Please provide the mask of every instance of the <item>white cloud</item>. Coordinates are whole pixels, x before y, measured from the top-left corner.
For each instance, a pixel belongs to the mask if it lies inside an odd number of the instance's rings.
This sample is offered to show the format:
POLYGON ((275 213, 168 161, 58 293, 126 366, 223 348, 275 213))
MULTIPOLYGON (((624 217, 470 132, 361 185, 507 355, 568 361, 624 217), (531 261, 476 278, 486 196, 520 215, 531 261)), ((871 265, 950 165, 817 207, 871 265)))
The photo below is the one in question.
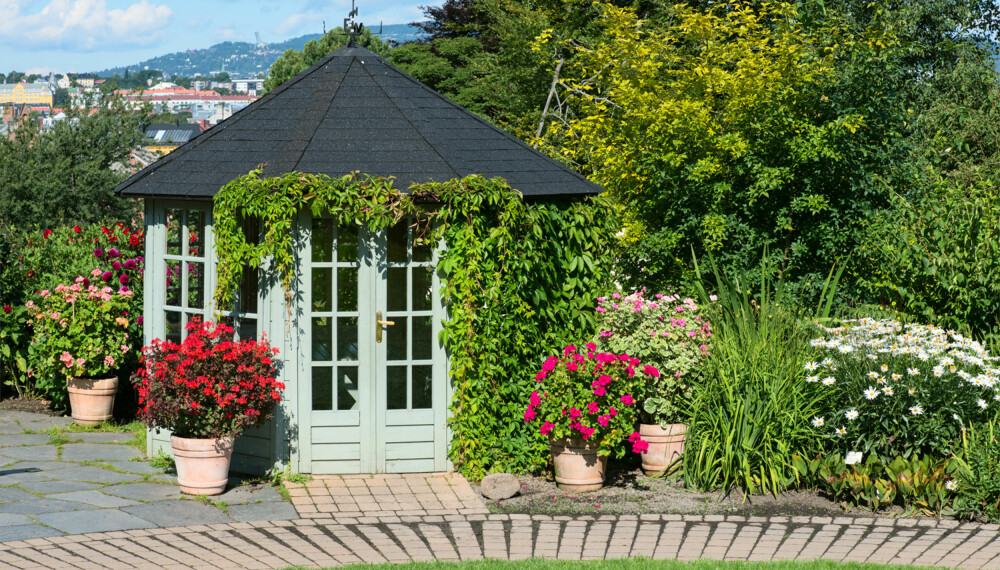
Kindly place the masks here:
MULTIPOLYGON (((282 35, 298 31, 308 24, 321 21, 325 18, 322 14, 308 13, 298 13, 290 16, 282 23, 273 29, 273 33, 282 35)), ((318 27, 316 26, 310 26, 310 29, 318 27)), ((313 30, 318 33, 321 29, 313 30)))
POLYGON ((159 39, 161 31, 169 22, 174 12, 166 5, 155 5, 146 0, 129 5, 125 8, 108 9, 105 0, 52 0, 37 12, 30 12, 21 8, 29 5, 30 0, 0 0, 0 13, 5 15, 0 20, 0 43, 15 46, 32 46, 42 48, 67 48, 85 51, 90 51, 110 46, 135 45, 148 45, 159 39))
POLYGON ((217 39, 224 41, 249 41, 247 38, 247 33, 231 28, 223 28, 215 30, 214 35, 217 39))

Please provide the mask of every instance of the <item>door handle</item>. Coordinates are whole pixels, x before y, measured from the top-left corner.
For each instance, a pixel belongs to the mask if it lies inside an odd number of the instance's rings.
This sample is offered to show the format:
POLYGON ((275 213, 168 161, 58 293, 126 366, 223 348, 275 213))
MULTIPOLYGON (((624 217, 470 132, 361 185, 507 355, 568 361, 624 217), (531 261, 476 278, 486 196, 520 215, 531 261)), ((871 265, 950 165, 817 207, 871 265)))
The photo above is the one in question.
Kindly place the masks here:
POLYGON ((383 320, 383 315, 382 311, 376 311, 376 342, 381 344, 383 333, 383 326, 391 326, 395 324, 394 321, 389 321, 383 320))

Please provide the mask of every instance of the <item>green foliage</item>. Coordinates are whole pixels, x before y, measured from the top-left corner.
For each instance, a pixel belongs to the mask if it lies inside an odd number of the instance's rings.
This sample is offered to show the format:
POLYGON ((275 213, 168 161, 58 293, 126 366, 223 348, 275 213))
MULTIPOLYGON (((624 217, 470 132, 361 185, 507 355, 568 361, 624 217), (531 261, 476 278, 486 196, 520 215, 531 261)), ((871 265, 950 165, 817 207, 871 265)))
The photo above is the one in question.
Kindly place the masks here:
POLYGON ((261 179, 257 170, 226 185, 215 197, 214 219, 218 268, 217 307, 230 302, 245 265, 256 267, 268 257, 289 296, 295 268, 291 227, 298 212, 307 208, 313 215, 330 214, 341 224, 361 224, 372 230, 384 229, 411 215, 432 239, 443 238, 447 245, 438 264, 445 281, 442 292, 450 313, 441 338, 448 350, 454 391, 451 424, 454 439, 450 449, 452 460, 470 477, 478 479, 492 468, 514 471, 534 470, 548 460, 546 443, 522 418, 540 357, 595 332, 594 312, 589 300, 608 285, 611 259, 608 244, 614 224, 606 201, 597 199, 527 203, 502 180, 471 176, 458 180, 412 186, 409 196, 392 187, 392 181, 353 174, 337 179, 293 172, 278 178, 261 179), (248 244, 238 220, 252 216, 262 221, 265 229, 259 244, 248 244))
POLYGON ((654 299, 646 300, 643 290, 624 297, 615 292, 611 298, 598 297, 598 333, 593 339, 598 351, 625 354, 637 358, 645 365, 654 366, 660 372, 657 378, 647 377, 640 398, 642 409, 642 423, 659 424, 665 428, 668 424, 687 422, 683 412, 689 405, 692 384, 699 383, 709 351, 710 322, 699 314, 699 308, 693 299, 682 299, 679 295, 656 294, 654 299))
MULTIPOLYGON (((290 48, 272 64, 263 86, 263 94, 269 92, 301 72, 307 69, 325 57, 348 43, 349 37, 341 27, 335 27, 320 38, 307 42, 301 52, 290 48)), ((355 39, 356 44, 384 57, 388 55, 389 45, 381 40, 377 35, 373 35, 369 29, 365 28, 355 39)))
POLYGON ((13 140, 0 139, 0 222, 26 228, 53 227, 64 224, 86 224, 109 220, 129 221, 138 214, 137 202, 115 196, 112 191, 125 177, 130 152, 144 142, 142 111, 131 110, 121 98, 113 97, 101 102, 98 112, 91 114, 88 107, 67 110, 67 119, 58 122, 48 131, 41 133, 35 121, 27 122, 16 129, 13 140))
POLYGON ((964 519, 980 520, 991 523, 1000 522, 1000 471, 996 468, 1000 463, 1000 442, 997 438, 997 422, 994 420, 971 427, 963 439, 963 451, 962 458, 957 460, 960 466, 958 473, 958 488, 959 496, 955 502, 956 515, 964 519))
POLYGON ((485 110, 482 101, 484 97, 483 86, 475 81, 470 66, 484 52, 481 40, 470 37, 437 38, 430 43, 407 43, 392 50, 389 55, 389 61, 415 78, 456 103, 474 112, 482 114, 485 110))
POLYGON ((4 385, 13 387, 20 398, 32 395, 30 387, 25 381, 27 375, 29 354, 28 349, 31 337, 31 329, 28 324, 29 316, 27 309, 21 304, 2 304, 0 308, 0 377, 2 381, 0 388, 4 385))
POLYGON ((843 456, 835 453, 809 460, 797 455, 792 458, 796 480, 801 484, 817 487, 825 491, 846 510, 851 507, 868 509, 874 512, 896 505, 902 506, 910 514, 918 512, 930 516, 940 516, 954 513, 952 506, 957 500, 955 479, 960 472, 961 460, 930 456, 897 457, 884 461, 870 454, 864 462, 847 465, 843 456))
MULTIPOLYGON (((739 487, 746 493, 776 493, 786 487, 792 478, 793 455, 814 456, 822 449, 823 441, 807 424, 823 407, 822 396, 815 384, 801 382, 801 372, 811 353, 807 328, 783 302, 787 299, 782 282, 773 283, 762 277, 756 299, 752 295, 750 280, 745 273, 727 277, 714 268, 718 302, 712 306, 707 289, 699 282, 698 286, 702 305, 715 308, 709 314, 713 332, 711 353, 702 382, 695 384, 690 413, 691 420, 684 455, 684 475, 688 483, 706 489, 722 488, 728 490, 739 487)), ((817 317, 824 317, 829 305, 817 310, 817 317)), ((826 294, 833 295, 835 281, 826 294)), ((766 266, 760 273, 768 274, 766 266)))

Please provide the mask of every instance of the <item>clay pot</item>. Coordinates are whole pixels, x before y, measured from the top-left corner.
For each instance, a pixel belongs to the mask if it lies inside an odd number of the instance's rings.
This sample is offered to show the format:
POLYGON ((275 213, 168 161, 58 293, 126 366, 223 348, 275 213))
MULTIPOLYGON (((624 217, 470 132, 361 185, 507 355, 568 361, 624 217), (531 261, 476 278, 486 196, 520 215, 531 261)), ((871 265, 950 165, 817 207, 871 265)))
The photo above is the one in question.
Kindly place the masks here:
POLYGON ((226 487, 234 443, 234 438, 183 438, 172 435, 171 442, 181 492, 196 495, 217 495, 223 493, 226 487))
POLYGON ((554 439, 550 441, 550 450, 552 454, 557 486, 563 490, 574 493, 594 491, 602 488, 605 479, 607 456, 601 456, 597 454, 598 446, 577 437, 576 438, 554 439))
POLYGON ((639 433, 641 438, 649 444, 647 453, 641 455, 642 459, 642 468, 646 475, 656 475, 663 474, 672 463, 683 455, 687 426, 683 424, 669 424, 666 429, 657 424, 639 424, 639 433))
POLYGON ((88 426, 94 426, 111 419, 118 382, 118 376, 112 376, 101 378, 73 377, 67 378, 67 387, 69 396, 71 415, 76 424, 88 426))

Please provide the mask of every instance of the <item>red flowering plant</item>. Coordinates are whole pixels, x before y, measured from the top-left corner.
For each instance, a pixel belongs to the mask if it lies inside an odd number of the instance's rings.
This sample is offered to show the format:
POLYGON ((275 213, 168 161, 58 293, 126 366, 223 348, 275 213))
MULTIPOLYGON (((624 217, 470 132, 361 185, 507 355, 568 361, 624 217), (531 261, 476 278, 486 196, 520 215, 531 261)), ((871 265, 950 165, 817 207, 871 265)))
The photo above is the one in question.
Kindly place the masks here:
POLYGON ((157 339, 143 349, 142 365, 133 379, 139 395, 139 418, 148 428, 169 429, 178 437, 193 438, 237 437, 245 430, 255 427, 272 417, 274 407, 280 400, 284 384, 276 379, 277 371, 272 356, 279 352, 265 340, 233 341, 233 328, 221 323, 213 324, 194 317, 187 327, 188 335, 181 344, 157 339))
POLYGON ((572 345, 565 347, 561 357, 553 356, 547 359, 536 376, 537 388, 531 395, 524 417, 526 422, 539 422, 541 434, 554 440, 579 437, 589 442, 596 442, 599 454, 622 456, 624 449, 620 444, 627 437, 635 453, 645 453, 648 445, 635 430, 637 415, 636 397, 648 377, 660 374, 654 367, 641 365, 638 359, 622 354, 597 352, 595 343, 588 343, 582 350, 572 345))

